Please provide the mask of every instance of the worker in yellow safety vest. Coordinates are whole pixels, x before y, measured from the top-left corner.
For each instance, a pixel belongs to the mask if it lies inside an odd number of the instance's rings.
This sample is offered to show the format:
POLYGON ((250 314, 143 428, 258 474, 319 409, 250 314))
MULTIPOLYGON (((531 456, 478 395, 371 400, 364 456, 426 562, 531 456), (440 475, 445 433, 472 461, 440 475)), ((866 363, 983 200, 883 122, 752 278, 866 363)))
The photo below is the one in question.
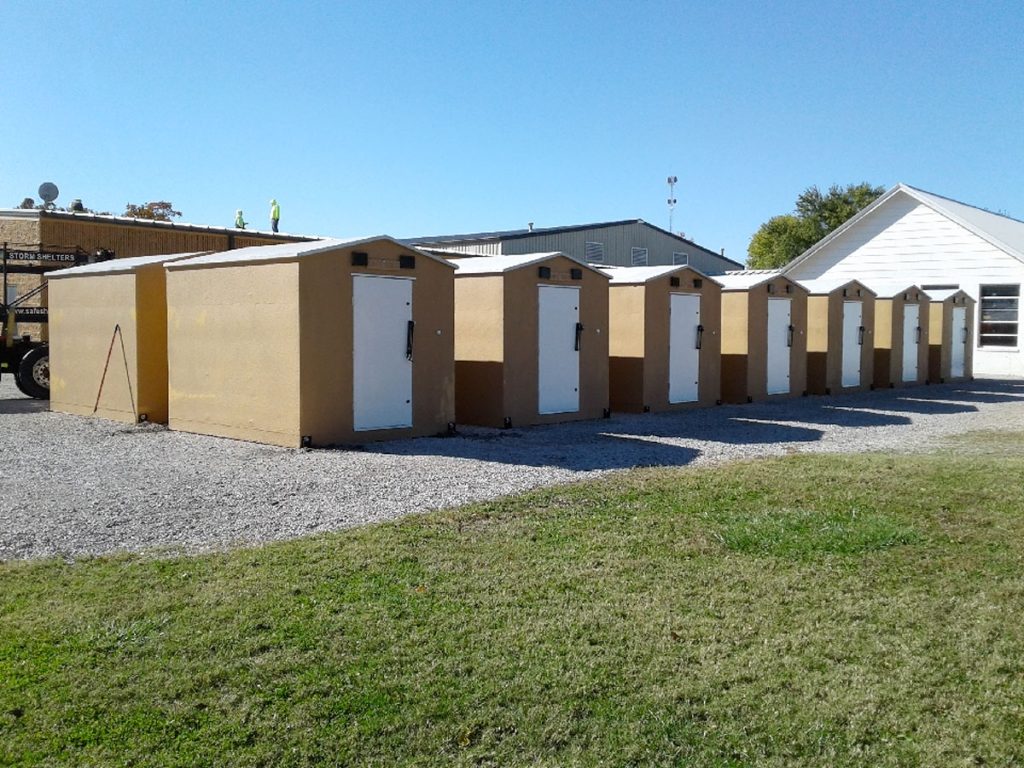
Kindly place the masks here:
POLYGON ((247 223, 243 217, 243 212, 240 208, 236 210, 235 228, 241 229, 245 229, 247 223))
POLYGON ((270 199, 270 217, 272 229, 273 232, 278 232, 278 227, 280 216, 280 207, 276 199, 270 199))

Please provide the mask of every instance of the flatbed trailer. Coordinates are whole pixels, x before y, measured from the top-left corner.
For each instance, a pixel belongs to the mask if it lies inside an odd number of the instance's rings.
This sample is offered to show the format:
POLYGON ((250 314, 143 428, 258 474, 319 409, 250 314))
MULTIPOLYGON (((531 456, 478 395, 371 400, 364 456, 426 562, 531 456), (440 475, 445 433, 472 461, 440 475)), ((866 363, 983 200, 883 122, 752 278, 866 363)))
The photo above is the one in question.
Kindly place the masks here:
POLYGON ((30 306, 26 303, 45 289, 45 278, 41 278, 41 284, 7 304, 8 274, 42 274, 56 269, 84 264, 91 261, 112 258, 113 254, 105 250, 91 257, 79 251, 70 253, 42 251, 10 250, 5 243, 0 250, 3 291, 0 303, 0 379, 5 374, 11 374, 19 390, 28 396, 38 399, 49 399, 50 386, 48 341, 17 333, 17 323, 37 323, 43 325, 48 324, 48 308, 44 306, 30 306))

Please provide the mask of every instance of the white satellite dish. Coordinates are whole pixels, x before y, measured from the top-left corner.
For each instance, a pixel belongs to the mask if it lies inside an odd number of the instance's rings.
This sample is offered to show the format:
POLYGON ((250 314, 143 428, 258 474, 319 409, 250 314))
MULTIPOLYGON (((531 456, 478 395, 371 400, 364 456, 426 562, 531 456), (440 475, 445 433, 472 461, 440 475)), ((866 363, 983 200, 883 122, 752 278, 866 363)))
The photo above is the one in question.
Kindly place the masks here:
POLYGON ((56 200, 59 194, 58 186, 51 182, 45 182, 38 188, 38 195, 45 203, 49 204, 56 200))

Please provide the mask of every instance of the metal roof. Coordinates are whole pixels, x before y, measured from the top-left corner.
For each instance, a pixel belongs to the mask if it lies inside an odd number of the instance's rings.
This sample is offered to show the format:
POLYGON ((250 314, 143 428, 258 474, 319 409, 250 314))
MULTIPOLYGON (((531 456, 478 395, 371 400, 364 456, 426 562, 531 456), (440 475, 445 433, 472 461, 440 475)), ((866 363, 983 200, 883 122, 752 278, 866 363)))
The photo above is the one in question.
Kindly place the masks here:
POLYGON ((601 267, 602 270, 611 276, 611 284, 618 285, 631 285, 642 284, 661 277, 684 271, 691 271, 703 278, 719 284, 718 279, 709 277, 695 268, 685 265, 664 265, 662 266, 628 267, 613 266, 601 267))
POLYGON ((209 252, 204 251, 192 253, 171 254, 113 259, 44 273, 48 280, 85 275, 108 274, 128 273, 140 268, 147 266, 164 264, 168 262, 204 255, 209 252))
POLYGON ((215 252, 168 264, 167 268, 171 270, 184 269, 201 266, 254 263, 262 263, 276 261, 287 261, 319 253, 346 248, 351 248, 378 241, 388 241, 412 252, 454 268, 452 263, 440 257, 411 247, 387 235, 347 239, 324 239, 312 242, 296 242, 271 245, 254 246, 221 252, 215 252))
POLYGON ((806 289, 811 295, 820 295, 829 294, 839 289, 852 283, 857 283, 863 286, 869 291, 874 294, 875 292, 863 281, 856 278, 844 277, 823 277, 819 278, 804 280, 794 280, 800 285, 806 289))
POLYGON ((905 194, 962 226, 1014 258, 1024 262, 1024 222, 1004 215, 994 213, 948 198, 899 183, 787 265, 785 271, 789 271, 810 258, 851 228, 886 204, 897 194, 905 194))
MULTIPOLYGON (((861 279, 859 281, 875 293, 877 298, 890 299, 907 292, 912 291, 918 291, 925 293, 919 285, 902 283, 870 280, 871 279, 861 279)), ((930 297, 932 292, 927 292, 930 297)))
POLYGON ((942 302, 955 295, 962 294, 969 297, 964 290, 957 288, 959 289, 935 289, 923 291, 932 301, 938 302, 942 302))
POLYGON ((664 235, 698 249, 712 256, 740 266, 740 263, 726 257, 721 254, 641 219, 626 219, 615 221, 541 228, 504 230, 461 234, 428 236, 402 239, 404 243, 419 245, 473 241, 493 241, 521 239, 539 236, 544 236, 588 230, 631 225, 635 224, 648 227, 664 235))
POLYGON ((172 221, 163 221, 106 214, 36 209, 0 209, 0 218, 51 218, 89 221, 94 222, 211 233, 244 237, 249 236, 280 240, 286 242, 320 240, 321 236, 292 234, 279 232, 211 226, 172 221))
POLYGON ((744 290, 783 275, 780 270, 738 270, 728 272, 723 275, 716 276, 716 280, 722 285, 724 290, 744 290))
POLYGON ((547 252, 517 255, 469 256, 452 261, 457 269, 456 276, 471 275, 483 275, 500 274, 534 264, 557 257, 563 257, 583 267, 604 277, 609 276, 604 272, 591 265, 560 252, 547 252))

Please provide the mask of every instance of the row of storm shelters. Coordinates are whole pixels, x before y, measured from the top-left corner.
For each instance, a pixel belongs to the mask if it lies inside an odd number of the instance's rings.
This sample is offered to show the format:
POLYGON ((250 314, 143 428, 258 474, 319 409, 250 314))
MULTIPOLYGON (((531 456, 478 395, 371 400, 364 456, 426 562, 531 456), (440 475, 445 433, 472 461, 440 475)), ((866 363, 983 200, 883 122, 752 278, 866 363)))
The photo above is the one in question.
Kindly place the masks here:
POLYGON ((384 235, 372 238, 261 246, 224 252, 116 260, 50 273, 51 409, 120 420, 165 422, 173 429, 286 446, 322 446, 445 433, 461 423, 504 428, 600 417, 614 411, 649 412, 920 382, 929 378, 929 340, 939 339, 936 378, 969 377, 969 350, 954 346, 953 339, 969 338, 970 302, 960 291, 934 303, 918 288, 877 291, 855 281, 840 285, 800 284, 775 273, 751 272, 710 277, 686 266, 599 269, 558 253, 484 257, 412 248, 384 235))

